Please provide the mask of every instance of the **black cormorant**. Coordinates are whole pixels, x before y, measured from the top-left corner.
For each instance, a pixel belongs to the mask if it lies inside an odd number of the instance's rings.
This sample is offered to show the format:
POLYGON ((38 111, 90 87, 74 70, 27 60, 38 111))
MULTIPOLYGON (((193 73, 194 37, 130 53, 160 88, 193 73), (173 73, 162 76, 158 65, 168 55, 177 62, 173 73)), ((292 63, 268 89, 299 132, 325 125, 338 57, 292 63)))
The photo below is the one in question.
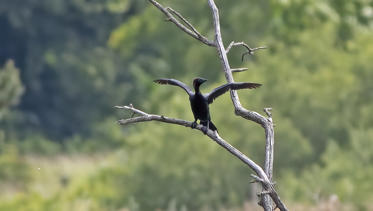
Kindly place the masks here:
POLYGON ((168 79, 164 78, 158 79, 153 81, 160 84, 166 84, 171 85, 178 86, 185 90, 189 96, 190 103, 194 117, 194 121, 192 127, 195 128, 197 124, 197 119, 199 119, 201 124, 205 126, 203 132, 206 134, 209 128, 214 131, 218 131, 216 127, 211 121, 209 109, 209 105, 218 97, 226 92, 230 89, 234 90, 243 89, 249 89, 256 88, 261 86, 261 84, 255 83, 240 82, 230 83, 225 84, 216 88, 207 94, 202 94, 199 89, 200 85, 207 81, 206 79, 202 78, 195 78, 193 81, 193 85, 195 92, 189 87, 185 84, 175 79, 168 79))

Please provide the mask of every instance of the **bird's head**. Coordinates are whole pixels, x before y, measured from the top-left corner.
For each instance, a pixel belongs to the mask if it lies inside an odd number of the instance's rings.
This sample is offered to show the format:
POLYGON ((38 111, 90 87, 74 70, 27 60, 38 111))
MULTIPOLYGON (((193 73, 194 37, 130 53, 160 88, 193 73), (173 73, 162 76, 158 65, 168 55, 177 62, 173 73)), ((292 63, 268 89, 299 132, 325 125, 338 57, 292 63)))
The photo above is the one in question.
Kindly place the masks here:
POLYGON ((196 90, 197 87, 198 89, 200 85, 207 81, 207 79, 202 78, 198 77, 197 79, 196 77, 193 81, 193 86, 196 90))

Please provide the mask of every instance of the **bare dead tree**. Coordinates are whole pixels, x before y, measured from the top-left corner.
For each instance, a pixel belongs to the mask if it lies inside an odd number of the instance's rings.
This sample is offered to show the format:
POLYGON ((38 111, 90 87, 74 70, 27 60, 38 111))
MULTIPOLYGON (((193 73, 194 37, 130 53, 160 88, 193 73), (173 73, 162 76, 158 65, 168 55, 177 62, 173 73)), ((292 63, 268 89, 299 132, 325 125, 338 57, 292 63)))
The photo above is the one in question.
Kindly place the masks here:
MULTIPOLYGON (((278 208, 282 211, 287 211, 287 208, 280 198, 273 185, 272 179, 273 175, 274 133, 274 126, 271 113, 271 108, 264 108, 267 117, 253 111, 248 110, 241 105, 239 97, 235 90, 230 90, 231 99, 235 109, 235 114, 260 125, 264 128, 266 141, 265 150, 265 156, 264 169, 257 164, 214 132, 209 130, 206 135, 233 155, 250 167, 257 175, 252 174, 254 181, 260 183, 262 187, 262 192, 257 195, 261 198, 258 203, 266 211, 271 211, 278 208), (275 207, 273 206, 274 201, 275 207)), ((163 13, 166 15, 167 19, 187 34, 204 44, 211 47, 215 47, 218 53, 219 59, 221 62, 223 71, 227 82, 230 83, 235 82, 232 73, 245 71, 248 68, 231 68, 229 62, 227 55, 231 48, 237 46, 243 46, 248 51, 242 54, 242 61, 245 55, 252 55, 255 51, 266 48, 262 47, 251 48, 245 42, 236 42, 232 41, 227 48, 224 47, 220 27, 220 21, 219 12, 214 0, 207 0, 212 13, 215 36, 213 42, 197 31, 197 29, 179 13, 171 8, 163 6, 155 0, 147 0, 151 3, 163 13)), ((119 109, 125 109, 134 113, 130 118, 118 120, 118 124, 125 125, 149 121, 157 121, 166 123, 179 125, 192 128, 192 122, 184 120, 167 117, 162 115, 150 114, 135 108, 131 104, 128 106, 115 106, 119 109), (135 113, 137 116, 133 117, 135 113)), ((203 125, 197 125, 196 129, 202 131, 203 125)))

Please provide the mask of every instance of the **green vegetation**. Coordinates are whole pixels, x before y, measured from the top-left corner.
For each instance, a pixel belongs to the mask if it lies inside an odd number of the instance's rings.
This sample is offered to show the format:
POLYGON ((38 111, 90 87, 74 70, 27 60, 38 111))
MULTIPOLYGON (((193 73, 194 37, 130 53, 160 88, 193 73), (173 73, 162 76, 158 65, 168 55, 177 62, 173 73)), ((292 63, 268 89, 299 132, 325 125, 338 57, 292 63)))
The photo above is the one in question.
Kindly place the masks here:
MULTIPOLYGON (((152 84, 154 78, 171 77, 189 83, 196 76, 208 78, 208 82, 202 88, 203 92, 225 82, 215 49, 201 45, 165 20, 162 14, 145 1, 129 0, 92 1, 61 0, 23 1, 4 0, 0 5, 0 94, 0 210, 147 210, 243 210, 244 202, 256 199, 254 185, 250 184, 250 170, 200 133, 186 128, 152 122, 122 128, 114 122, 132 114, 114 110, 113 106, 133 103, 136 107, 159 114, 193 120, 185 93, 179 89, 169 89, 152 84)), ((263 107, 272 107, 275 124, 275 179, 282 199, 296 211, 320 206, 337 196, 336 210, 371 210, 373 195, 372 177, 373 173, 373 70, 373 2, 364 0, 324 1, 290 0, 272 1, 216 1, 220 9, 224 41, 226 45, 231 41, 244 41, 251 46, 267 45, 269 49, 258 52, 241 63, 241 54, 244 49, 234 48, 229 55, 233 67, 249 66, 249 71, 235 74, 236 81, 251 81, 265 84, 259 90, 239 91, 243 105, 255 111, 261 111, 263 107)), ((262 128, 235 117, 228 94, 218 99, 211 108, 212 117, 222 136, 257 162, 262 163, 264 149, 264 136, 262 128)), ((163 4, 173 7, 190 20, 200 32, 211 38, 213 34, 209 9, 205 1, 163 0, 163 4)))

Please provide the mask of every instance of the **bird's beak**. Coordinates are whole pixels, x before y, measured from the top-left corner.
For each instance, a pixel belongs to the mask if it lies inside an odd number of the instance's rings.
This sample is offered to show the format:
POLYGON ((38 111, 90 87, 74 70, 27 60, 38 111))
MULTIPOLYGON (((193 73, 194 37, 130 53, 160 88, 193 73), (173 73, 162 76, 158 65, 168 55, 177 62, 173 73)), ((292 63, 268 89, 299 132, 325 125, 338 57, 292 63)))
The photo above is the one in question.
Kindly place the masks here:
POLYGON ((202 82, 203 83, 207 81, 207 79, 201 78, 202 82))

